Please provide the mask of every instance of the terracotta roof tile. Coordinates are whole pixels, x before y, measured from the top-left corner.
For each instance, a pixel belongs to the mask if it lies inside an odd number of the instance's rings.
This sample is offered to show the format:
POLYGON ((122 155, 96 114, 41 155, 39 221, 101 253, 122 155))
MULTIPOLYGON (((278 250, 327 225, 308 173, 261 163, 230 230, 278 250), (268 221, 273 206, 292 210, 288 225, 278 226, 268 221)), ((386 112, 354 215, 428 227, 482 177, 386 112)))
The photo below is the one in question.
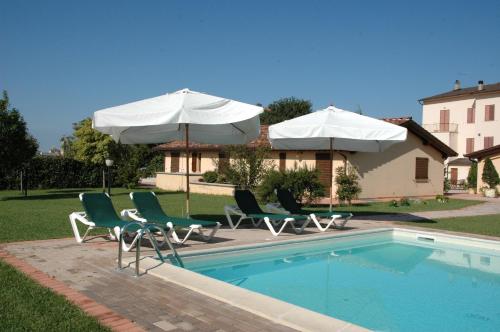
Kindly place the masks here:
MULTIPOLYGON (((439 151, 445 156, 455 156, 458 154, 442 142, 411 119, 411 117, 405 117, 387 118, 381 119, 387 122, 402 126, 421 138, 439 151)), ((248 144, 249 147, 270 147, 270 144, 268 140, 268 129, 269 125, 261 125, 261 129, 259 137, 248 144)), ((185 149, 185 141, 173 141, 169 143, 158 145, 154 150, 167 151, 181 151, 185 149)), ((189 149, 193 151, 217 151, 223 149, 222 145, 205 144, 191 143, 189 145, 189 149)))
POLYGON ((465 96, 471 96, 481 94, 485 94, 495 92, 500 92, 500 82, 492 84, 483 84, 483 90, 478 90, 477 86, 470 87, 456 90, 452 90, 447 92, 431 96, 420 99, 419 101, 429 101, 437 99, 454 97, 465 96))
MULTIPOLYGON (((270 144, 268 140, 268 125, 261 125, 259 137, 252 141, 247 145, 250 147, 254 147, 265 146, 270 147, 270 144)), ((159 145, 154 148, 156 150, 166 151, 170 151, 185 150, 185 141, 174 141, 159 145)), ((223 148, 223 145, 209 144, 202 144, 190 142, 189 147, 190 150, 199 150, 197 151, 206 150, 219 150, 223 148)))

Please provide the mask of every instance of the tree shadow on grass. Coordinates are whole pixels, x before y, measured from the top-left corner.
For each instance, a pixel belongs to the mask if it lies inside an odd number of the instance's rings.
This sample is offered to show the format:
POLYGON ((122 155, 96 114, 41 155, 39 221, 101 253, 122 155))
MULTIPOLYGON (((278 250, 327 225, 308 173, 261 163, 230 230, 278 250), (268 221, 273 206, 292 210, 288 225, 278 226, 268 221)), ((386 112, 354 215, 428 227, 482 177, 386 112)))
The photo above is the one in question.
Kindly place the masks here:
POLYGON ((75 198, 73 199, 78 199, 78 193, 57 193, 52 194, 32 195, 27 194, 29 195, 26 197, 19 195, 21 196, 8 196, 3 198, 4 201, 21 201, 42 200, 47 200, 66 199, 75 198))
MULTIPOLYGON (((77 200, 80 193, 91 192, 97 193, 102 192, 100 188, 92 189, 87 188, 85 189, 62 189, 50 190, 43 194, 34 194, 30 195, 30 191, 28 191, 28 196, 26 197, 21 194, 14 196, 3 196, 0 200, 6 201, 15 200, 13 201, 21 200, 19 201, 40 200, 46 200, 69 199, 73 198, 77 200)), ((111 193, 111 198, 115 197, 128 196, 130 192, 134 192, 134 189, 127 191, 117 193, 113 193, 113 187, 111 193)), ((166 192, 160 191, 154 193, 158 196, 177 194, 179 192, 166 192)))

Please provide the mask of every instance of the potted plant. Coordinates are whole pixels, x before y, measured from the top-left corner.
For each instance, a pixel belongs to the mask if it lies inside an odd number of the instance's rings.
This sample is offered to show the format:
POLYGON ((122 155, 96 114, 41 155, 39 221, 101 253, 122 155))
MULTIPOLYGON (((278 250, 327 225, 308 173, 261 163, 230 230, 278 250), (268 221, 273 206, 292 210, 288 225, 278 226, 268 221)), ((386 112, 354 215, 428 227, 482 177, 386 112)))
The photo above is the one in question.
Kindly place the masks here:
POLYGON ((477 166, 477 162, 473 162, 470 168, 468 173, 467 180, 468 193, 471 194, 476 194, 477 186, 477 171, 478 173, 477 166))
POLYGON ((500 178, 490 158, 486 158, 482 175, 482 179, 487 185, 488 183, 488 188, 484 190, 484 195, 487 197, 496 197, 496 187, 500 182, 500 178))

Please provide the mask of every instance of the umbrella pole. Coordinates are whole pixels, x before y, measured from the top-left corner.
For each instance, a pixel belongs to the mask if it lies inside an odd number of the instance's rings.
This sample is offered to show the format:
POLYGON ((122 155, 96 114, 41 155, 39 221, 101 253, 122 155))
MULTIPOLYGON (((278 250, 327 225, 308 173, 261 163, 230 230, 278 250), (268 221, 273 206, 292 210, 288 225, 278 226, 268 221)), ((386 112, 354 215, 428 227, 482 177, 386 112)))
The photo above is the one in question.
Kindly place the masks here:
POLYGON ((331 175, 331 179, 330 196, 330 200, 329 209, 330 213, 332 211, 333 199, 333 186, 334 182, 333 173, 334 172, 333 167, 333 138, 330 138, 330 159, 331 175))
POLYGON ((189 205, 190 194, 189 179, 189 124, 185 124, 185 133, 186 153, 186 215, 188 218, 190 214, 189 205))

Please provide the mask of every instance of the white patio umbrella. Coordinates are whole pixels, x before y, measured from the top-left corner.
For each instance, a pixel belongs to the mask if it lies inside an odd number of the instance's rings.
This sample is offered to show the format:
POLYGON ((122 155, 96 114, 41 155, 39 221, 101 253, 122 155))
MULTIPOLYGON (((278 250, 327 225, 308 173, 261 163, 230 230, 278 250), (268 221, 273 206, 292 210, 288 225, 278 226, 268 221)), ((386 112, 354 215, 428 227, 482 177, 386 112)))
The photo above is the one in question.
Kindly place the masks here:
MULTIPOLYGON (((406 140, 407 132, 405 128, 380 120, 330 106, 328 108, 276 124, 269 127, 269 139, 273 149, 290 150, 330 150, 330 164, 332 163, 334 150, 366 152, 380 152, 392 145, 406 140)), ((330 212, 333 204, 333 175, 330 191, 330 212)))
POLYGON ((125 144, 142 144, 163 143, 175 140, 185 140, 186 146, 186 211, 189 216, 189 142, 213 144, 245 144, 258 137, 260 130, 259 114, 263 112, 263 108, 258 106, 184 89, 176 92, 96 111, 93 117, 93 128, 103 133, 111 135, 115 141, 125 144))

